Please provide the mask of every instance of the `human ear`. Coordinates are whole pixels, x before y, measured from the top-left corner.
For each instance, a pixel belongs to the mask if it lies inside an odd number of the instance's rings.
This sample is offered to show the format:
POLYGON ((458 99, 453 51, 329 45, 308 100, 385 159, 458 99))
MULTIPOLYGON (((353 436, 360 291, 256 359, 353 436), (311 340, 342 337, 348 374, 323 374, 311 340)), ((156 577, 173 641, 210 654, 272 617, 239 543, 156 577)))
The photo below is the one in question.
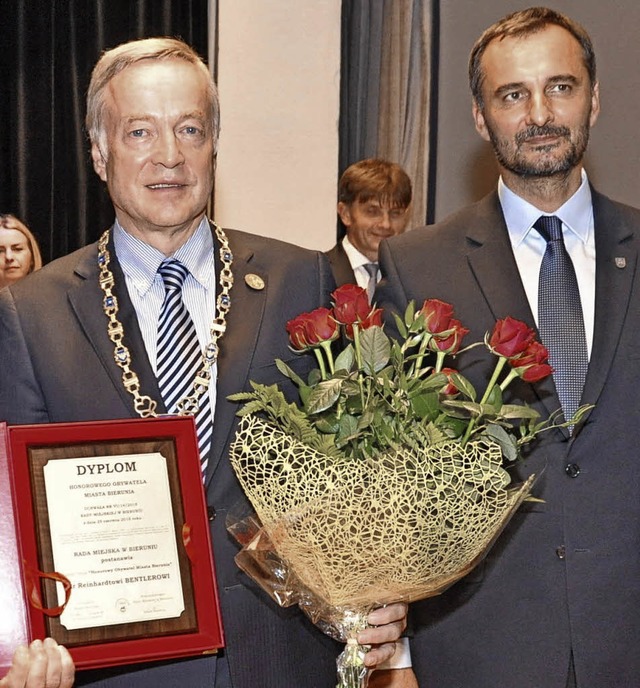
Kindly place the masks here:
POLYGON ((93 141, 91 148, 91 155, 94 169, 102 181, 107 182, 106 155, 103 154, 98 143, 93 141))
POLYGON ((599 81, 594 84, 592 91, 591 100, 590 127, 594 126, 598 118, 600 110, 599 89, 599 81))
POLYGON ((350 208, 350 205, 347 204, 341 201, 342 202, 338 202, 337 209, 338 214, 341 220, 345 227, 349 227, 352 223, 350 208))
POLYGON ((474 98, 472 106, 472 114, 476 130, 485 141, 490 141, 490 139, 484 115, 483 110, 476 100, 474 98))

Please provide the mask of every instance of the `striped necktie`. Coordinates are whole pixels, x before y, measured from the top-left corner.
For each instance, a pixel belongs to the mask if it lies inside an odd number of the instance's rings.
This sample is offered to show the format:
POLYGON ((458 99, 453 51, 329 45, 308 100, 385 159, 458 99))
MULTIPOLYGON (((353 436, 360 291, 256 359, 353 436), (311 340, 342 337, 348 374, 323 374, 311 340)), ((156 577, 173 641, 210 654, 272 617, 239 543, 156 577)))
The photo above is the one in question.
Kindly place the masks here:
POLYGON ((581 399, 588 366, 588 357, 584 321, 575 269, 564 244, 561 220, 555 216, 541 216, 533 226, 548 243, 542 262, 539 277, 538 316, 541 339, 549 353, 549 361, 554 369, 553 377, 565 417, 569 419, 575 414, 581 399))
MULTIPOLYGON (((171 257, 163 261, 158 269, 164 283, 165 295, 159 318, 157 348, 157 378, 160 391, 168 413, 178 413, 177 403, 191 393, 195 377, 202 363, 201 349, 198 340, 194 323, 182 299, 182 289, 189 272, 183 264, 171 257)), ((199 448, 203 474, 207 465, 213 429, 213 422, 209 391, 207 390, 201 395, 196 421, 199 448)))
POLYGON ((374 262, 369 263, 363 264, 363 268, 367 271, 369 277, 366 290, 367 290, 368 299, 371 304, 374 294, 377 283, 378 267, 378 263, 374 262))

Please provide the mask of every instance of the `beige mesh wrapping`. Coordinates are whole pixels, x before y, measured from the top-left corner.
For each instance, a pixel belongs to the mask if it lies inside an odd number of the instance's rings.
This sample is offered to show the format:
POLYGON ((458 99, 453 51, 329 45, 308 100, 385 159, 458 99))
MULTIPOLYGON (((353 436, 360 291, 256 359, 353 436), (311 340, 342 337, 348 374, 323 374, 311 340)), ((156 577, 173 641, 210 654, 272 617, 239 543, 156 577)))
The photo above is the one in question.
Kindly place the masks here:
POLYGON ((258 417, 243 417, 231 453, 231 462, 241 483, 279 555, 287 561, 303 584, 330 605, 352 607, 420 599, 443 591, 468 572, 479 561, 523 499, 528 495, 533 477, 518 489, 506 490, 499 446, 482 441, 470 442, 462 449, 459 443, 449 443, 418 450, 411 449, 365 462, 329 458, 293 439, 258 417))

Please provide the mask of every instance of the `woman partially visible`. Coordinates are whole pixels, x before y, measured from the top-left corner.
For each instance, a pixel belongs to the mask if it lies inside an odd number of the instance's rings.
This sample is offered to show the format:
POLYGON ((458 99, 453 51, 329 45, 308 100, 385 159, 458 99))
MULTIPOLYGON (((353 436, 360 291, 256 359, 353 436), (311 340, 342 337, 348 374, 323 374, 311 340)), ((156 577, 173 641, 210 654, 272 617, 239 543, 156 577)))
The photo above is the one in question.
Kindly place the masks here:
POLYGON ((0 217, 0 288, 10 285, 34 271, 42 267, 41 254, 36 240, 33 234, 22 222, 12 215, 3 213, 0 217))

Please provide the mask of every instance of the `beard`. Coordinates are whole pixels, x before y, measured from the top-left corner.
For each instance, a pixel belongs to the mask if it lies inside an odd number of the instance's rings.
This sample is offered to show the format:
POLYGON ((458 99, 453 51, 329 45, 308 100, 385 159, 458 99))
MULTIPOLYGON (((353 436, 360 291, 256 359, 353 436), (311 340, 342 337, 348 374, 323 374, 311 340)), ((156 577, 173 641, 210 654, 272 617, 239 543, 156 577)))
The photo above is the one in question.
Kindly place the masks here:
POLYGON ((588 144, 590 129, 588 112, 587 118, 573 133, 570 127, 547 124, 542 126, 531 125, 516 135, 513 141, 499 137, 495 129, 486 122, 488 132, 495 156, 502 167, 519 176, 536 177, 549 177, 568 173, 581 162, 588 144), (546 145, 541 143, 528 153, 523 152, 522 146, 533 138, 551 136, 561 140, 546 145))

